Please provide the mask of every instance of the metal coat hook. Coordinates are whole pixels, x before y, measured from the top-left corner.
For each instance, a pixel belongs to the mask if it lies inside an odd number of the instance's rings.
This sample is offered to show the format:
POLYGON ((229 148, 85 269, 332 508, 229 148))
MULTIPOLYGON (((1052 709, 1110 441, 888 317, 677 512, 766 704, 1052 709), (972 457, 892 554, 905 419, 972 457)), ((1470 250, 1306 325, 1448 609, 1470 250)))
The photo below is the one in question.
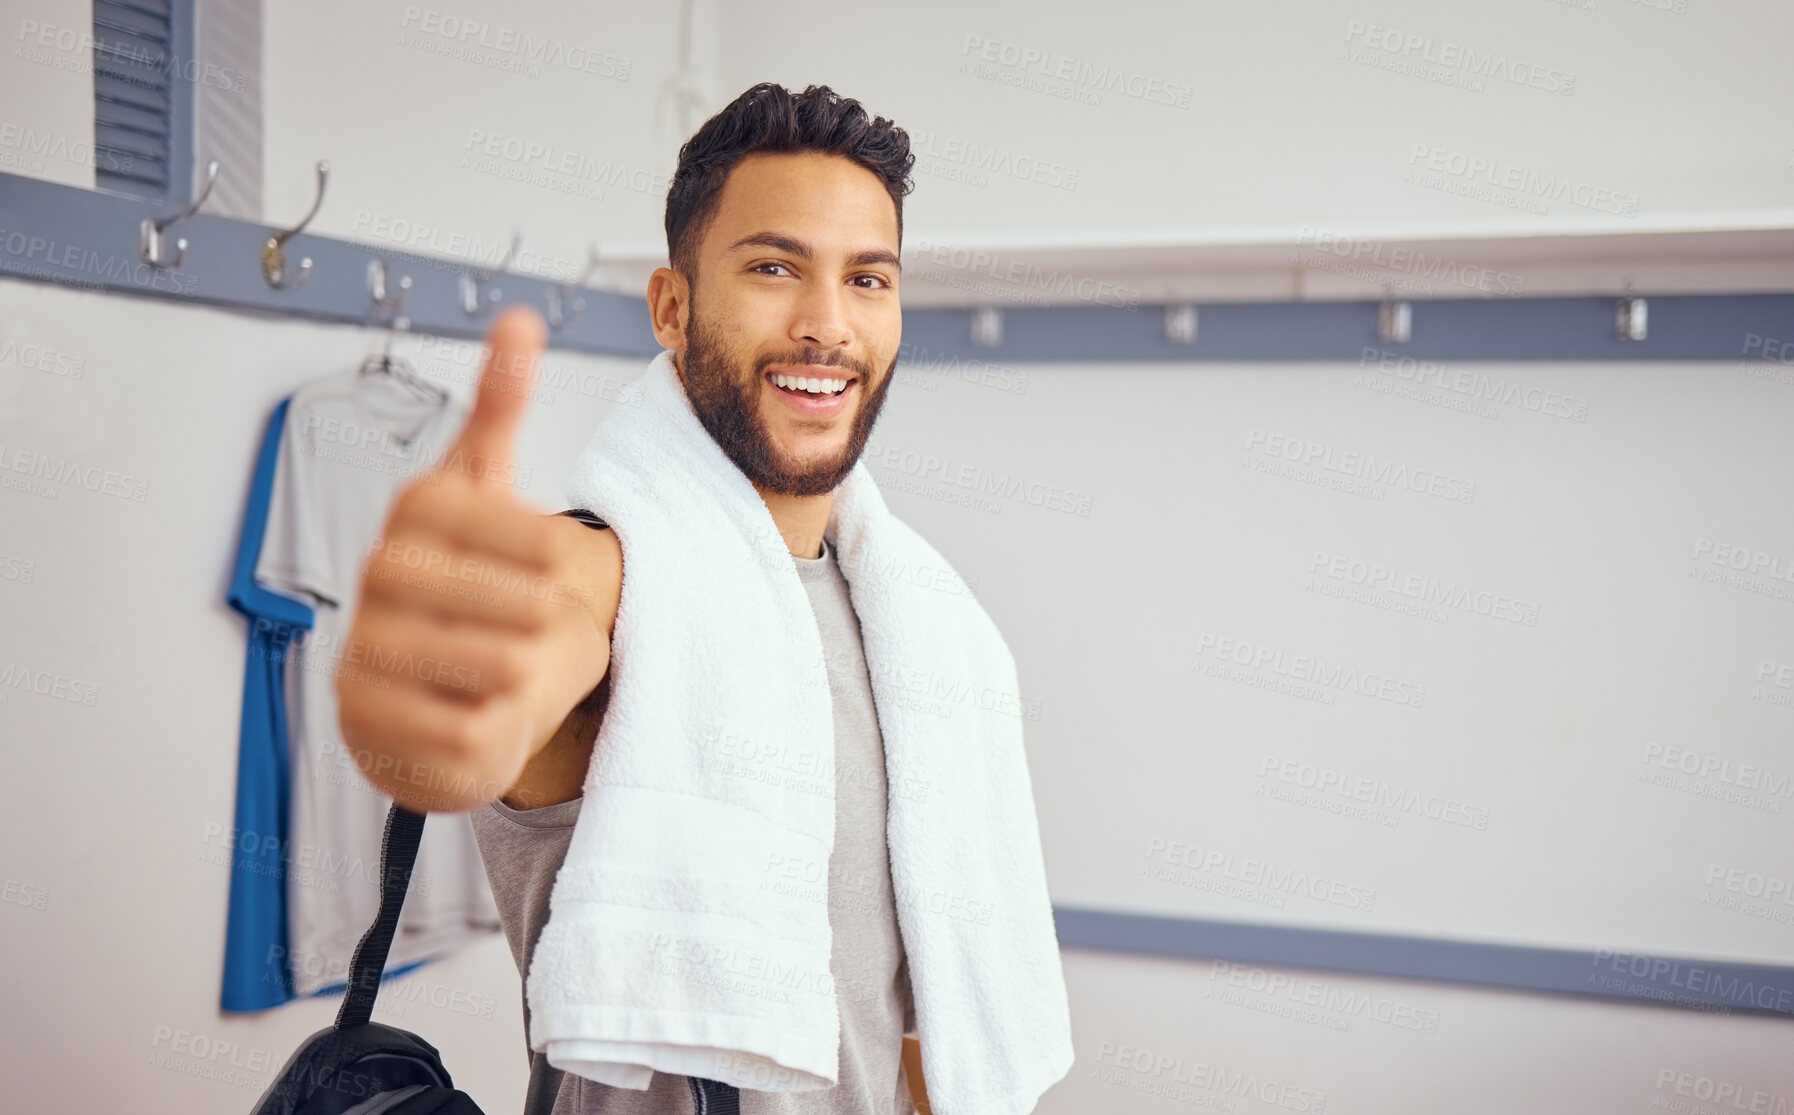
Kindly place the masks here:
POLYGON ((1644 341, 1648 335, 1648 300, 1634 294, 1632 280, 1628 277, 1624 284, 1624 296, 1615 303, 1615 338, 1624 341, 1644 341))
POLYGON ((503 258, 489 271, 465 270, 460 277, 461 309, 469 316, 478 316, 491 304, 497 303, 501 298, 501 291, 487 286, 495 276, 506 271, 516 256, 521 242, 521 229, 514 229, 510 244, 503 258))
POLYGON ((288 272, 285 250, 285 243, 309 225, 321 206, 327 182, 329 167, 328 162, 320 160, 316 165, 318 184, 313 206, 295 227, 271 237, 264 243, 261 255, 262 268, 266 281, 275 289, 292 289, 302 284, 310 274, 314 262, 309 257, 301 259, 296 272, 288 272))
POLYGON ((170 226, 197 213, 206 201, 217 179, 219 164, 215 159, 207 163, 205 182, 197 197, 184 209, 178 213, 159 219, 145 218, 141 225, 141 254, 146 262, 159 269, 174 269, 180 266, 189 243, 185 237, 174 240, 174 253, 169 257, 163 233, 170 226))
POLYGON ((1164 339, 1168 344, 1191 345, 1195 343, 1198 333, 1198 311, 1196 305, 1187 303, 1172 303, 1166 305, 1163 332, 1164 339))
MULTIPOLYGON (((408 330, 411 323, 403 307, 413 283, 409 275, 401 275, 395 283, 389 283, 385 261, 377 258, 369 261, 366 274, 369 294, 375 317, 386 316, 387 324, 380 354, 376 362, 372 357, 362 367, 363 374, 376 371, 392 377, 424 397, 440 403, 448 399, 447 393, 427 379, 416 374, 403 359, 395 360, 392 351, 397 334, 408 330)), ((410 444, 410 438, 402 438, 399 444, 410 444)))
POLYGON ((1384 344, 1407 343, 1411 340, 1412 307, 1408 301, 1392 301, 1386 286, 1383 300, 1379 307, 1378 330, 1379 341, 1384 344))
POLYGON ((403 321, 404 302, 413 283, 409 275, 401 275, 397 282, 389 287, 384 260, 374 259, 369 262, 367 272, 369 294, 376 314, 397 322, 403 321))
POLYGON ((1003 314, 1000 308, 989 306, 973 309, 970 321, 970 339, 972 344, 979 347, 997 347, 1002 344, 1003 328, 1003 314))
POLYGON ((586 299, 575 294, 576 290, 584 289, 599 263, 598 247, 594 244, 588 248, 588 256, 585 268, 572 285, 554 284, 547 292, 547 322, 553 328, 558 329, 570 326, 586 309, 586 299))

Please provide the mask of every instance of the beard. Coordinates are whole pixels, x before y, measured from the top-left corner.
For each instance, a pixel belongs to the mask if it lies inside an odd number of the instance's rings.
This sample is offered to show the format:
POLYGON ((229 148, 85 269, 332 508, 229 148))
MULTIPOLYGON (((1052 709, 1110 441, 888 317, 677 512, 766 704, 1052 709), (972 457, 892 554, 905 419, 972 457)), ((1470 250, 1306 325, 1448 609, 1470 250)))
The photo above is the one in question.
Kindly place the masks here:
POLYGON ((896 357, 869 395, 865 394, 870 369, 841 355, 807 347, 754 360, 752 375, 743 379, 740 359, 714 339, 692 300, 682 363, 684 388, 699 421, 728 458, 758 489, 787 496, 811 496, 831 493, 858 462, 891 385, 896 357), (864 394, 852 419, 847 441, 839 450, 808 461, 797 462, 775 444, 760 411, 766 367, 772 363, 845 367, 859 374, 857 384, 849 388, 864 394))

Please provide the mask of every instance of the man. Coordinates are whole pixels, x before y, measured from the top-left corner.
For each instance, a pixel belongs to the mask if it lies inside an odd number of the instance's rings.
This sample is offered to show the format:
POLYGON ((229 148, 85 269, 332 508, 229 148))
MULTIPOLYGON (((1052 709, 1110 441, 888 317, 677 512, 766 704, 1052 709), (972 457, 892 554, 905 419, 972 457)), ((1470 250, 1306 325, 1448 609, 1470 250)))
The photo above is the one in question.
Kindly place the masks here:
MULTIPOLYGON (((656 339, 674 354, 679 378, 704 428, 759 492, 791 553, 823 639, 835 718, 837 833, 827 875, 832 974, 840 995, 839 1084, 806 1094, 743 1092, 743 1112, 900 1112, 910 1110, 900 1054, 915 1013, 896 916, 885 836, 887 804, 882 745, 856 618, 832 548, 823 539, 836 487, 858 461, 890 387, 902 331, 898 289, 903 200, 913 159, 905 132, 819 85, 798 93, 761 83, 716 115, 682 148, 664 218, 671 266, 652 273, 646 295, 656 339)), ((366 667, 337 677, 342 736, 374 786, 414 811, 475 810, 474 826, 519 972, 525 974, 570 837, 608 692, 609 643, 620 598, 623 556, 615 534, 596 523, 527 509, 507 491, 514 440, 545 331, 533 313, 518 309, 496 321, 474 412, 442 463, 401 492, 367 570, 349 645, 367 648, 366 667), (472 594, 437 569, 471 560, 492 572, 472 594), (426 677, 379 666, 408 660, 440 662, 426 677)), ((533 1052, 526 1115, 692 1112, 686 1081, 660 1072, 646 1091, 608 1087, 555 1069, 533 1052)))

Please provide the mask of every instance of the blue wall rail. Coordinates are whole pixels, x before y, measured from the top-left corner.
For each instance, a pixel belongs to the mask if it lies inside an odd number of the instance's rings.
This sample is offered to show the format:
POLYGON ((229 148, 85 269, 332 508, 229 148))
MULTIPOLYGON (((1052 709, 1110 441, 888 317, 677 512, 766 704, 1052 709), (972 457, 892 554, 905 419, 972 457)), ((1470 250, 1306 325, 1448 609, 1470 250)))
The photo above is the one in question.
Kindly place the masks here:
MULTIPOLYGON (((1003 307, 1000 340, 991 345, 973 344, 973 309, 913 309, 904 314, 904 353, 924 352, 929 360, 975 359, 992 362, 1279 361, 1359 362, 1370 353, 1433 361, 1564 360, 1765 360, 1794 360, 1794 294, 1650 295, 1647 334, 1643 340, 1617 339, 1614 297, 1506 298, 1414 301, 1409 341, 1381 343, 1378 302, 1215 303, 1198 305, 1195 336, 1188 344, 1166 340, 1166 305, 1003 307)), ((497 304, 526 303, 546 312, 553 297, 583 299, 586 309, 550 334, 552 348, 599 354, 648 357, 657 352, 642 296, 578 288, 529 275, 502 273, 490 281, 502 297, 471 316, 462 309, 461 276, 492 267, 492 261, 464 260, 300 233, 285 245, 289 258, 311 257, 315 268, 304 285, 282 291, 265 282, 260 263, 262 245, 277 228, 202 213, 175 224, 166 235, 191 241, 179 269, 161 270, 144 261, 139 248, 141 222, 168 210, 136 199, 0 173, 0 276, 55 283, 111 293, 194 302, 341 324, 382 323, 369 295, 368 264, 384 259, 390 277, 412 277, 404 311, 414 332, 467 339, 483 338, 497 304)))

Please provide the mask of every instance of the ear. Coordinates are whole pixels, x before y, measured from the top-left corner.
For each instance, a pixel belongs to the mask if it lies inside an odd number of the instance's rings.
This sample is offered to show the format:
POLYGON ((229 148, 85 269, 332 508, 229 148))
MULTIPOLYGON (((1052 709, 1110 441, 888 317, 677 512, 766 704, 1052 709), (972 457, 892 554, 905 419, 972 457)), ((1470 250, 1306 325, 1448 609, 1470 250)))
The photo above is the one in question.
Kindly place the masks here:
POLYGON ((690 291, 684 276, 670 268, 662 267, 655 270, 649 278, 646 295, 651 324, 657 342, 663 348, 681 351, 686 347, 685 332, 689 324, 690 291))

